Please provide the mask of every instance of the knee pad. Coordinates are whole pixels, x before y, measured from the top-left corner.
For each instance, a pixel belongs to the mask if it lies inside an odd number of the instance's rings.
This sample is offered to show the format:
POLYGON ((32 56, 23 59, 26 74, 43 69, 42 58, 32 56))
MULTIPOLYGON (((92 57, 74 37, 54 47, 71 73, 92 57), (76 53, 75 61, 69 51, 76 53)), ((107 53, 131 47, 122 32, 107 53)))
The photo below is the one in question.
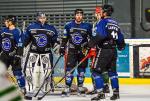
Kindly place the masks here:
POLYGON ((16 71, 13 71, 13 73, 17 80, 19 87, 24 88, 25 86, 25 78, 22 72, 20 71, 22 70, 18 71, 20 70, 16 71))
POLYGON ((113 89, 119 89, 119 87, 118 76, 117 72, 108 72, 111 82, 111 85, 113 89))

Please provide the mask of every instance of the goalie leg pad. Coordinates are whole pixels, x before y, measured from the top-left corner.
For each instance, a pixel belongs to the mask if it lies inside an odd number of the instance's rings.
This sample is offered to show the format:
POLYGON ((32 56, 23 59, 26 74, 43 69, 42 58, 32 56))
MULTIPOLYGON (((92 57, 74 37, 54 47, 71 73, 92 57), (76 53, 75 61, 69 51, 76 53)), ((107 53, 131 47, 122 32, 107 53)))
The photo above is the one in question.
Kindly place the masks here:
POLYGON ((31 92, 35 90, 37 83, 37 78, 36 80, 37 76, 36 77, 34 76, 38 74, 36 73, 39 69, 37 65, 38 65, 39 55, 40 54, 32 53, 30 51, 28 58, 26 60, 26 64, 27 64, 25 68, 26 82, 26 86, 27 92, 31 92))
MULTIPOLYGON (((40 54, 40 64, 41 62, 40 70, 40 82, 42 85, 44 78, 45 80, 45 76, 46 78, 50 72, 51 72, 53 64, 52 61, 53 63, 53 57, 51 53, 46 53, 48 54, 40 54)), ((48 91, 46 90, 50 88, 49 87, 53 89, 53 76, 51 75, 55 72, 52 72, 52 73, 46 81, 43 87, 44 87, 44 91, 48 91)))

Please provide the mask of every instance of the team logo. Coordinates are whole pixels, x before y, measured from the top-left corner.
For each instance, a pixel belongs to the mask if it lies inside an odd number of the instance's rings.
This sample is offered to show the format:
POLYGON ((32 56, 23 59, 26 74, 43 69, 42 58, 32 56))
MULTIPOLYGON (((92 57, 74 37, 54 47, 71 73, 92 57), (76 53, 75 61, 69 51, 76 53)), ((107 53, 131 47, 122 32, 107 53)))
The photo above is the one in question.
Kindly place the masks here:
POLYGON ((42 47, 46 46, 47 42, 47 36, 44 34, 40 34, 35 36, 37 45, 40 47, 42 47))
POLYGON ((2 49, 6 51, 9 51, 11 48, 11 43, 10 39, 6 38, 5 38, 3 39, 2 40, 2 49))
POLYGON ((80 35, 82 34, 80 34, 77 32, 73 34, 72 37, 72 42, 76 45, 80 45, 83 39, 84 38, 80 35))

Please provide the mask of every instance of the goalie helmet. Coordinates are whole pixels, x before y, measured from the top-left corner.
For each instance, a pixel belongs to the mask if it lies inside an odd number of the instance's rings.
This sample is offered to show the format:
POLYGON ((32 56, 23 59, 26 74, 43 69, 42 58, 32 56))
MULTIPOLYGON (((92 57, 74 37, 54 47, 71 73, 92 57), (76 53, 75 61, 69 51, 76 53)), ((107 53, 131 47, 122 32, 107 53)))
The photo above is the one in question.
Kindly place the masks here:
POLYGON ((46 14, 43 12, 38 12, 36 16, 38 17, 36 18, 41 17, 46 17, 46 14))
POLYGON ((113 7, 110 5, 104 5, 103 4, 102 9, 105 14, 106 11, 107 15, 107 16, 111 16, 114 11, 113 7))

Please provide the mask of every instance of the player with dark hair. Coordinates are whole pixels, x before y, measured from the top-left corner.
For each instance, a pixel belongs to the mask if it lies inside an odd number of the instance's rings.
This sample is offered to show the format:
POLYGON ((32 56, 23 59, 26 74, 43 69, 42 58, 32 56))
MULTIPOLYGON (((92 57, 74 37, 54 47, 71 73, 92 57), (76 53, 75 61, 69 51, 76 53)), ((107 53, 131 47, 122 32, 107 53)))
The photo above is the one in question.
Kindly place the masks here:
MULTIPOLYGON (((104 93, 110 93, 109 86, 109 79, 108 72, 106 72, 102 73, 102 74, 104 81, 104 93)), ((103 19, 100 15, 102 9, 101 6, 97 6, 95 9, 95 16, 96 20, 93 24, 93 32, 94 30, 94 29, 97 23, 99 23, 99 21, 103 19)), ((93 84, 93 88, 95 88, 91 91, 87 93, 89 94, 95 94, 96 92, 96 90, 93 78, 92 77, 93 84)))
POLYGON ((13 74, 16 78, 19 86, 21 90, 24 94, 26 93, 25 86, 25 80, 24 76, 22 72, 21 63, 21 59, 23 55, 23 45, 21 36, 22 34, 20 30, 21 29, 16 28, 16 17, 12 15, 10 15, 5 18, 5 25, 6 27, 2 29, 1 33, 0 34, 0 44, 1 48, 0 59, 6 66, 8 68, 11 64, 12 68, 13 74))
MULTIPOLYGON (((66 73, 69 73, 72 68, 75 67, 76 64, 80 62, 82 58, 84 58, 86 54, 85 50, 87 45, 88 39, 91 35, 92 31, 92 27, 91 24, 83 22, 83 16, 84 14, 82 9, 76 9, 74 12, 74 16, 75 16, 74 20, 71 21, 66 24, 64 30, 64 34, 62 39, 62 43, 60 49, 60 54, 64 54, 66 49, 68 50, 67 59, 66 69, 66 73), (68 42, 68 46, 67 44, 68 42)), ((78 89, 78 93, 79 95, 85 93, 85 90, 83 86, 84 78, 84 76, 88 61, 87 60, 81 64, 77 69, 78 73, 77 77, 78 89)), ((73 72, 69 74, 68 74, 65 79, 66 81, 66 87, 64 91, 63 90, 62 95, 69 95, 70 91, 70 90, 72 83, 74 77, 73 72)))
POLYGON ((89 47, 91 47, 91 48, 95 46, 97 47, 97 56, 95 62, 94 68, 92 70, 92 75, 94 79, 98 95, 90 100, 96 100, 105 99, 104 88, 104 80, 102 76, 102 75, 104 72, 108 72, 111 81, 111 85, 113 90, 113 95, 110 99, 110 100, 114 100, 119 99, 119 88, 118 75, 116 69, 117 51, 116 47, 117 48, 121 51, 122 50, 125 48, 125 44, 123 35, 117 22, 110 17, 114 11, 112 6, 110 5, 104 5, 103 4, 102 9, 99 14, 99 15, 102 19, 97 23, 96 24, 93 32, 92 35, 93 36, 89 42, 89 47))

